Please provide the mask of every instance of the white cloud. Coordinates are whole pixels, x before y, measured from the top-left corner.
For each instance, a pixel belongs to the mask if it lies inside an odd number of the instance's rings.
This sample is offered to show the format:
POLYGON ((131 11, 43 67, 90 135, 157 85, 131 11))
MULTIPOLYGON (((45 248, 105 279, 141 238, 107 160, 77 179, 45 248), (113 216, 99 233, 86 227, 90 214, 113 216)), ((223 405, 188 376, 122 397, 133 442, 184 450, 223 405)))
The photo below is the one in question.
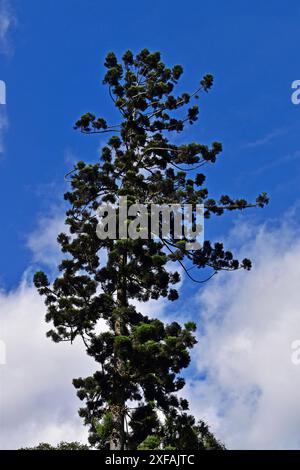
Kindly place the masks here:
POLYGON ((62 254, 57 239, 58 235, 63 232, 68 233, 68 228, 65 224, 65 214, 62 208, 53 208, 49 215, 41 215, 37 223, 37 228, 28 236, 27 245, 33 255, 33 262, 37 263, 41 263, 48 266, 53 269, 56 269, 61 259, 62 254))
MULTIPOLYGON (((81 375, 85 376, 94 371, 95 365, 86 355, 80 344, 71 347, 67 345, 55 345, 44 336, 47 329, 44 320, 45 308, 42 300, 30 283, 24 280, 19 287, 10 292, 0 291, 0 375, 1 379, 0 394, 0 449, 7 449, 36 444, 42 441, 56 443, 62 440, 86 440, 86 431, 77 415, 79 403, 72 385, 72 379, 81 375)), ((33 261, 46 264, 53 269, 59 258, 59 249, 56 242, 57 234, 65 229, 62 214, 58 211, 49 217, 44 217, 40 220, 37 230, 29 237, 28 244, 33 253, 33 261)), ((0 0, 0 53, 7 54, 11 53, 10 32, 16 21, 10 2, 6 0, 0 0)), ((4 151, 3 136, 8 124, 4 107, 0 115, 0 155, 4 151)))
POLYGON ((300 339, 300 232, 290 213, 279 225, 262 227, 242 225, 232 233, 232 245, 239 245, 243 256, 249 255, 255 263, 252 273, 240 272, 221 276, 208 284, 198 297, 199 321, 205 332, 193 357, 197 361, 198 375, 193 382, 189 382, 187 394, 192 404, 193 411, 200 417, 206 418, 216 433, 230 449, 296 449, 300 447, 300 405, 299 400, 300 378, 300 366, 293 365, 291 361, 291 344, 293 340, 300 339), (198 380, 201 373, 202 380, 198 380))
MULTIPOLYGON (((12 449, 35 445, 41 442, 49 442, 55 444, 61 441, 78 441, 85 442, 87 438, 87 431, 77 413, 80 403, 72 384, 72 378, 81 376, 85 377, 96 371, 98 365, 88 356, 80 343, 73 345, 65 344, 55 345, 45 335, 50 326, 45 324, 45 307, 42 300, 31 283, 32 269, 30 267, 19 287, 10 292, 0 291, 0 346, 5 345, 6 365, 0 365, 0 449, 12 449)), ((32 262, 38 265, 44 264, 53 274, 62 255, 56 240, 59 232, 66 231, 64 210, 60 208, 53 208, 49 215, 40 218, 36 229, 28 238, 27 244, 33 255, 32 262)), ((157 302, 152 301, 146 304, 137 303, 137 308, 145 314, 156 317, 162 315, 168 303, 163 299, 157 302)), ((104 329, 103 322, 100 322, 99 328, 104 329)))
POLYGON ((11 51, 9 39, 10 32, 12 28, 16 25, 16 18, 13 12, 11 4, 8 0, 0 0, 0 52, 7 54, 11 51))
MULTIPOLYGON (((249 256, 254 262, 253 271, 220 275, 206 285, 192 302, 198 314, 198 323, 204 333, 194 353, 193 361, 198 372, 188 383, 185 393, 191 402, 193 413, 206 420, 216 434, 230 448, 240 449, 299 448, 300 406, 298 402, 298 391, 300 387, 300 367, 291 362, 291 343, 300 337, 300 228, 295 222, 297 214, 288 214, 281 223, 262 226, 239 224, 229 236, 231 246, 236 246, 242 257, 249 256)), ((44 322, 45 309, 42 300, 26 280, 13 292, 0 292, 0 316, 1 330, 0 339, 6 342, 7 366, 0 366, 1 383, 0 396, 0 448, 16 448, 44 441, 56 443, 62 440, 86 440, 86 431, 76 413, 80 404, 71 383, 74 377, 86 376, 95 371, 96 365, 85 353, 81 345, 55 345, 45 338, 47 327, 44 322)), ((33 253, 34 262, 47 264, 54 269, 60 256, 56 241, 57 234, 64 230, 63 213, 59 210, 41 220, 36 231, 29 238, 29 245, 33 253)), ((168 303, 163 300, 137 306, 145 314, 169 318, 168 303)))
MULTIPOLYGON (((0 54, 8 55, 11 51, 10 36, 10 31, 16 24, 16 18, 13 12, 10 2, 7 0, 0 0, 0 54)), ((4 153, 4 135, 6 130, 8 126, 8 120, 7 115, 5 109, 4 103, 6 103, 6 93, 5 96, 1 96, 0 111, 0 155, 4 153)), ((0 80, 3 80, 3 77, 0 77, 0 80)), ((5 86, 6 89, 6 83, 5 86)))
MULTIPOLYGON (((97 365, 86 353, 81 343, 56 345, 46 338, 46 332, 51 327, 44 322, 45 308, 42 300, 31 283, 32 269, 29 270, 19 287, 10 292, 0 291, 0 334, 1 346, 5 345, 6 365, 0 365, 0 449, 15 449, 27 446, 33 446, 41 442, 56 444, 63 440, 87 442, 87 431, 77 413, 80 403, 72 383, 73 378, 81 376, 85 377, 95 372, 97 365)), ((29 236, 28 245, 33 254, 33 262, 47 265, 53 272, 61 256, 56 240, 58 233, 65 230, 64 215, 60 209, 52 210, 52 215, 40 219, 37 229, 29 236)), ((144 313, 157 316, 167 305, 163 299, 161 302, 152 302, 137 305, 144 313)), ((99 326, 102 330, 105 326, 101 321, 99 326)))
POLYGON ((75 440, 86 441, 87 431, 77 413, 80 403, 72 383, 74 377, 86 376, 96 371, 96 365, 91 358, 87 357, 80 342, 70 345, 66 343, 57 345, 46 338, 45 334, 48 328, 44 321, 45 309, 42 300, 33 287, 23 280, 20 286, 12 292, 0 292, 0 307, 1 339, 6 347, 6 365, 0 367, 0 449, 14 449, 26 446, 32 446, 44 441, 55 444, 63 440, 71 441, 75 440))
POLYGON ((283 128, 279 128, 281 129, 276 129, 267 134, 263 137, 255 141, 251 142, 245 145, 245 148, 254 148, 265 145, 266 144, 283 135, 288 132, 289 129, 283 128))

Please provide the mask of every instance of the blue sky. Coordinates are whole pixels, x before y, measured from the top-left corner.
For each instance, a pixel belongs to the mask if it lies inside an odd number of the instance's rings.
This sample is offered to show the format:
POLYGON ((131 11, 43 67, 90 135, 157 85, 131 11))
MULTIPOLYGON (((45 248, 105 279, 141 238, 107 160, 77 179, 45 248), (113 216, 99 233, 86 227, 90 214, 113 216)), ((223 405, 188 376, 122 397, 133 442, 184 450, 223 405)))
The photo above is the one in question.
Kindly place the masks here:
MULTIPOLYGON (((16 0, 11 3, 18 22, 10 37, 10 54, 0 56, 1 79, 7 82, 7 113, 10 126, 5 136, 5 151, 0 160, 0 189, 3 203, 2 208, 1 252, 3 270, 0 274, 2 286, 11 287, 18 281, 31 257, 25 241, 41 214, 48 213, 50 204, 59 203, 63 192, 63 177, 72 164, 65 155, 92 160, 97 159, 99 140, 85 138, 72 130, 73 123, 84 111, 93 111, 114 121, 115 114, 105 88, 101 83, 103 75, 103 60, 107 51, 113 50, 120 54, 127 48, 137 51, 143 47, 162 51, 164 60, 169 64, 182 63, 185 69, 182 87, 193 89, 203 74, 209 72, 215 75, 215 85, 211 93, 200 102, 201 108, 200 121, 181 139, 208 142, 218 140, 224 143, 224 152, 218 164, 209 170, 208 184, 215 195, 221 192, 253 198, 264 189, 270 193, 272 204, 262 213, 257 213, 257 217, 270 217, 280 213, 297 200, 299 161, 297 157, 300 108, 291 104, 291 82, 298 78, 297 59, 298 50, 300 5, 297 1, 291 1, 288 7, 280 1, 269 3, 257 1, 201 2, 195 1, 179 2, 114 2, 113 8, 110 2, 67 0, 57 2, 33 0, 16 0)), ((223 232, 225 221, 207 227, 208 233, 223 232)))
MULTIPOLYGON (((225 238, 229 244, 240 248, 243 256, 252 255, 257 264, 256 278, 263 282, 270 301, 264 306, 252 303, 261 291, 254 278, 234 275, 232 284, 217 280, 205 293, 189 285, 182 289, 182 298, 176 309, 177 314, 185 305, 185 311, 194 315, 194 303, 189 303, 192 293, 208 316, 201 328, 206 330, 204 364, 198 369, 198 379, 205 374, 205 362, 215 364, 215 372, 222 376, 216 365, 216 357, 232 370, 227 352, 221 358, 209 353, 219 325, 226 345, 234 342, 225 323, 220 322, 218 311, 236 322, 236 344, 247 345, 261 330, 261 321, 265 311, 270 335, 277 332, 283 310, 273 317, 271 308, 281 304, 272 300, 279 293, 295 301, 286 312, 290 327, 282 351, 289 350, 290 335, 298 323, 297 309, 298 303, 297 272, 293 273, 294 265, 285 264, 289 258, 296 260, 299 253, 290 251, 292 246, 297 248, 299 238, 296 207, 299 203, 300 150, 298 139, 300 127, 300 107, 291 103, 291 83, 300 77, 298 46, 300 38, 300 4, 297 0, 267 2, 255 0, 241 2, 237 0, 203 2, 195 0, 164 2, 158 0, 139 2, 135 0, 110 2, 69 0, 0 0, 0 77, 7 84, 7 105, 0 110, 8 122, 8 128, 0 130, 5 149, 0 153, 0 187, 2 207, 0 286, 4 293, 0 295, 0 303, 11 309, 11 319, 25 305, 38 305, 29 283, 26 300, 18 287, 24 272, 48 265, 53 253, 53 243, 47 240, 51 236, 54 242, 63 209, 64 177, 76 160, 96 161, 104 138, 83 136, 73 130, 73 123, 87 110, 104 117, 112 124, 118 119, 102 81, 104 56, 111 50, 121 54, 131 48, 135 53, 144 47, 161 51, 166 64, 183 64, 185 72, 180 87, 192 91, 206 72, 215 75, 215 84, 211 92, 200 99, 200 120, 181 138, 182 142, 198 141, 202 143, 223 142, 224 151, 217 164, 208 168, 208 186, 213 196, 224 194, 251 199, 266 190, 272 200, 266 209, 247 212, 237 218, 232 214, 213 220, 206 225, 207 238, 225 238), (279 288, 273 274, 281 268, 272 264, 279 252, 286 256, 278 260, 286 267, 279 288), (241 323, 235 313, 244 309, 248 304, 253 324, 249 326, 246 312, 241 323), (1 21, 8 14, 11 27, 6 29, 1 21), (221 304, 220 299, 225 294, 230 300, 230 306, 221 304), (9 292, 15 292, 15 305, 9 297, 9 292), (268 290, 270 285, 277 286, 276 291, 268 290), (291 231, 285 231, 287 220, 291 231), (284 285, 291 275, 289 287, 284 285)), ((245 387, 244 369, 238 368, 235 375, 240 393, 225 424, 221 420, 224 398, 232 400, 232 391, 228 389, 231 376, 222 381, 207 380, 204 392, 214 397, 214 404, 204 400, 197 409, 210 419, 221 437, 228 440, 232 446, 253 448, 263 442, 259 432, 241 441, 236 436, 249 426, 251 411, 242 409, 239 402, 253 392, 258 397, 268 396, 269 384, 251 372, 260 361, 258 356, 248 363, 249 388, 245 387), (238 412, 245 418, 235 419, 238 412), (229 430, 227 422, 233 423, 229 430)), ((291 441, 289 434, 272 434, 270 425, 270 436, 263 441, 266 447, 286 445, 291 441)), ((300 383, 294 369, 287 378, 298 387, 300 383)), ((290 413, 286 410, 278 416, 278 422, 290 413)), ((270 370, 267 359, 264 370, 262 360, 262 371, 270 370)), ((280 408, 272 394, 274 409, 280 408)), ((259 344, 252 347, 266 354, 259 344)), ((261 414, 260 422, 263 427, 266 416, 261 414)), ((270 375, 270 383, 275 384, 276 378, 270 375)), ((31 410, 38 409, 38 398, 31 410)), ((299 428, 300 410, 295 428, 299 428)), ((65 396, 74 393, 70 387, 65 396)), ((45 430, 49 424, 45 416, 45 430)), ((287 370, 283 360, 282 371, 287 370)), ((291 445, 300 445, 296 439, 291 445)), ((287 399, 294 403, 287 392, 287 399)))

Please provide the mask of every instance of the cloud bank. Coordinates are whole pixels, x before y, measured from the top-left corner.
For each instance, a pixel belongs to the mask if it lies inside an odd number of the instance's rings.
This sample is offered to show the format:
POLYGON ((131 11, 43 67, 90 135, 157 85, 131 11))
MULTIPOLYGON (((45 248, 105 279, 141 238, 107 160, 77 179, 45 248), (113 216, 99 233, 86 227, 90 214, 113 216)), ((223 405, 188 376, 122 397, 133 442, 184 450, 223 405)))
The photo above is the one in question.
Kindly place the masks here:
POLYGON ((291 360, 291 343, 300 337, 300 231, 295 221, 295 213, 289 215, 279 224, 262 226, 246 225, 237 226, 232 236, 232 245, 240 245, 241 255, 249 255, 254 262, 254 270, 250 273, 240 272, 220 277, 208 285, 196 298, 199 322, 204 331, 194 356, 197 363, 197 373, 188 386, 188 395, 193 405, 193 410, 197 415, 206 418, 219 438, 231 449, 300 449, 300 405, 299 401, 300 379, 300 367, 293 364, 291 360))
POLYGON ((83 348, 79 342, 72 346, 68 344, 56 345, 46 338, 45 334, 47 330, 44 320, 45 309, 42 300, 28 281, 24 279, 18 288, 13 291, 0 293, 0 308, 1 338, 6 347, 6 365, 0 365, 0 449, 16 449, 21 447, 35 445, 41 442, 48 442, 57 443, 63 440, 71 441, 75 440, 86 441, 87 433, 77 413, 80 403, 71 382, 74 377, 85 376, 96 370, 92 358, 87 358, 83 348))
MULTIPOLYGON (((238 224, 226 244, 236 248, 242 257, 249 256, 254 262, 253 272, 225 273, 206 284, 191 302, 202 335, 193 356, 193 375, 188 381, 185 393, 191 404, 192 411, 197 417, 207 420, 218 437, 231 449, 294 449, 300 447, 300 406, 298 398, 300 386, 300 367, 291 362, 293 340, 300 339, 300 226, 295 222, 297 213, 286 215, 282 222, 258 226, 254 224, 238 224)), ((86 354, 80 343, 70 346, 66 344, 56 345, 44 337, 48 327, 44 322, 45 309, 42 300, 31 285, 32 273, 30 269, 18 287, 10 292, 0 291, 0 310, 1 338, 6 344, 7 365, 0 367, 0 449, 8 449, 34 445, 43 440, 55 444, 62 440, 86 441, 87 433, 76 413, 80 404, 72 385, 73 377, 86 376, 95 371, 96 365, 86 354)), ((48 269, 53 267, 58 258, 55 241, 57 235, 63 228, 63 218, 56 212, 52 218, 43 221, 29 239, 34 263, 48 263, 48 269)), ((170 317, 167 304, 163 301, 144 306, 144 313, 170 317)))
MULTIPOLYGON (((15 449, 34 446, 41 442, 48 442, 54 445, 62 441, 74 441, 87 442, 88 433, 77 413, 81 403, 72 384, 73 378, 91 376, 97 369, 97 365, 92 358, 88 357, 80 340, 72 345, 65 343, 57 345, 46 338, 46 332, 51 328, 44 322, 45 310, 43 300, 32 285, 33 273, 36 267, 46 266, 46 270, 53 274, 61 256, 60 250, 56 240, 59 233, 66 230, 63 210, 55 207, 49 216, 40 218, 36 229, 28 238, 27 246, 31 250, 33 266, 29 268, 19 286, 10 292, 0 291, 0 449, 15 449), (5 365, 3 359, 6 355, 5 365)), ((145 314, 154 315, 165 310, 167 301, 162 300, 157 302, 152 301, 145 305, 137 304, 137 308, 142 309, 145 314)), ((100 329, 105 326, 101 322, 100 329)))

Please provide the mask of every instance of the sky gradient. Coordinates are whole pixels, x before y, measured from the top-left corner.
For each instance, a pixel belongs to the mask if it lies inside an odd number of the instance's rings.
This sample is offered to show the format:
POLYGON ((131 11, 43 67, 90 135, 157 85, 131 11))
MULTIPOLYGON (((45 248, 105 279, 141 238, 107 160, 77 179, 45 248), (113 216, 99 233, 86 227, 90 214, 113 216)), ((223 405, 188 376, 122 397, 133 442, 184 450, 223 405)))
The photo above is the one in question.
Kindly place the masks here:
POLYGON ((197 414, 208 419, 217 435, 231 448, 300 448, 300 407, 295 397, 300 385, 300 369, 290 363, 290 343, 300 335, 300 313, 298 293, 300 256, 299 211, 300 151, 298 139, 300 127, 300 107, 291 103, 292 82, 300 78, 298 47, 300 36, 300 4, 296 0, 267 2, 255 0, 204 1, 140 2, 135 0, 110 2, 70 0, 0 0, 0 77, 7 85, 7 105, 0 107, 0 189, 2 200, 0 292, 0 335, 7 344, 8 364, 0 368, 0 411, 0 444, 5 448, 37 443, 41 436, 53 442, 66 438, 86 438, 76 414, 78 403, 70 382, 73 377, 93 370, 95 366, 83 358, 79 345, 75 353, 52 346, 44 339, 43 306, 31 286, 32 273, 39 267, 53 272, 59 258, 55 240, 63 225, 65 176, 77 160, 97 161, 104 138, 81 135, 73 130, 74 123, 84 113, 89 111, 104 117, 112 124, 118 119, 102 81, 104 57, 109 50, 122 55, 128 48, 136 52, 145 47, 162 52, 163 60, 170 65, 181 63, 184 68, 181 90, 194 90, 204 74, 211 73, 216 77, 213 89, 200 99, 200 120, 180 137, 180 142, 223 143, 224 151, 217 164, 207 169, 207 183, 213 196, 224 194, 252 199, 265 190, 272 200, 266 209, 214 219, 205 226, 206 238, 226 239, 228 248, 236 248, 242 256, 252 256, 255 263, 252 274, 239 273, 219 278, 202 288, 185 283, 181 289, 181 300, 172 308, 162 302, 144 308, 165 318, 199 318, 199 335, 203 338, 194 354, 194 364, 189 373, 187 392, 197 414), (44 412, 38 424, 38 411, 50 405, 54 414, 44 412), (26 366, 20 367, 22 348, 26 348, 26 366), (17 384, 24 384, 26 391, 21 398, 17 392, 17 384), (41 380, 42 359, 48 364, 41 380), (21 431, 14 433, 13 423, 17 423, 21 431))

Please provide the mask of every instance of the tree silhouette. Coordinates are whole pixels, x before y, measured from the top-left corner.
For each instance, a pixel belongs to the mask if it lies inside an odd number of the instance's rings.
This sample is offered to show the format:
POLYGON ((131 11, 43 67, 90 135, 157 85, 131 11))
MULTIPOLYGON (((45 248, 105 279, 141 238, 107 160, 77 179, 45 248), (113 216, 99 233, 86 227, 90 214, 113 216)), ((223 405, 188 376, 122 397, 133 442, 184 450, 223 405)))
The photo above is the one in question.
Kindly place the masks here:
MULTIPOLYGON (((116 207, 117 221, 121 220, 120 198, 127 196, 127 207, 137 204, 149 205, 190 204, 203 204, 205 219, 231 211, 264 206, 268 201, 266 194, 260 195, 254 203, 224 195, 218 200, 211 199, 205 184, 204 166, 215 163, 222 150, 222 146, 218 141, 209 146, 195 142, 179 145, 172 143, 169 139, 197 121, 199 109, 193 102, 212 87, 213 77, 206 74, 194 92, 175 95, 175 88, 184 70, 179 64, 170 69, 163 63, 159 52, 151 53, 145 49, 135 56, 128 50, 120 63, 114 53, 109 53, 105 60, 106 74, 104 80, 115 108, 119 111, 121 122, 111 127, 103 118, 90 113, 84 114, 74 127, 85 135, 111 134, 107 143, 102 149, 100 162, 90 164, 80 161, 68 175, 71 188, 64 196, 70 207, 65 216, 69 233, 59 234, 58 241, 65 256, 59 267, 60 275, 51 283, 43 272, 36 273, 34 281, 47 306, 46 321, 54 324, 48 336, 56 342, 73 341, 78 337, 82 337, 88 353, 99 364, 97 372, 91 377, 73 380, 79 397, 86 405, 79 411, 91 431, 91 442, 102 446, 109 442, 110 449, 138 448, 148 438, 155 436, 160 426, 157 411, 166 416, 166 423, 182 423, 196 434, 193 418, 187 415, 188 403, 176 395, 186 383, 179 373, 191 363, 189 351, 196 343, 195 335, 196 323, 189 322, 182 326, 175 322, 168 324, 141 314, 133 304, 163 297, 175 302, 179 296, 176 288, 182 271, 185 279, 201 284, 218 272, 251 268, 251 262, 246 259, 240 262, 219 243, 212 244, 208 239, 199 249, 189 249, 187 236, 179 240, 171 230, 169 236, 163 236, 161 231, 154 237, 132 239, 122 236, 120 227, 114 239, 100 239, 97 235, 98 220, 97 211, 100 205, 109 204, 116 207), (99 333, 99 320, 106 321, 107 330, 99 333)), ((134 219, 128 215, 126 225, 134 219)), ((174 439, 164 443, 172 446, 174 439)))

